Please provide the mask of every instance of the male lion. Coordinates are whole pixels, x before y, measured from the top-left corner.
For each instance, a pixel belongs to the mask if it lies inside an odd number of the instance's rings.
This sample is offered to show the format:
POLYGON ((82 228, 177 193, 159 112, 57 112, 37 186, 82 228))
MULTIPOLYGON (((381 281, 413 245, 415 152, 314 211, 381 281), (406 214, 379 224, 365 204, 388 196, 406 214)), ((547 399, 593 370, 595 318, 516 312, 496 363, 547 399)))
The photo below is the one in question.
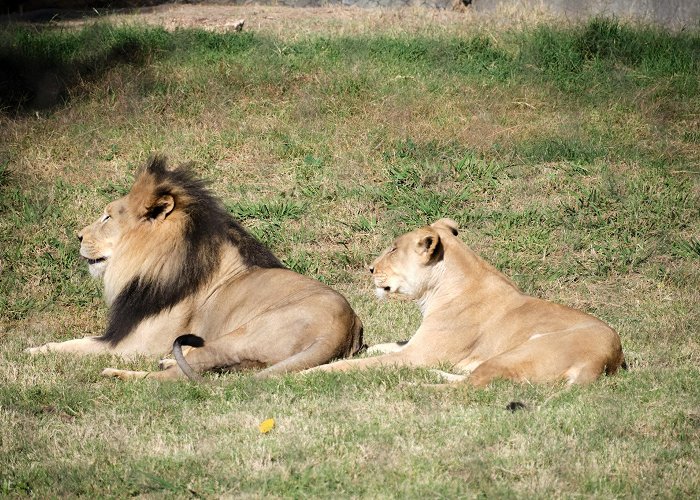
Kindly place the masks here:
MULTIPOLYGON (((104 280, 106 302, 111 307, 105 335, 48 344, 28 350, 32 353, 51 351, 87 354, 108 352, 123 355, 163 355, 169 353, 175 339, 186 332, 204 338, 205 346, 189 350, 185 359, 198 372, 214 369, 266 368, 258 375, 263 376, 301 370, 356 353, 362 344, 362 324, 344 297, 323 284, 286 269, 271 252, 244 230, 212 195, 201 181, 194 178, 185 165, 170 171, 162 157, 153 157, 138 173, 136 181, 127 195, 109 204, 100 218, 79 233, 81 255, 87 260, 91 274, 104 280)), ((173 363, 165 370, 153 373, 106 369, 102 374, 124 378, 177 378, 184 375, 179 367, 173 363)), ((194 345, 191 334, 184 343, 194 345)))
POLYGON ((620 339, 617 333, 605 323, 586 313, 523 294, 514 283, 470 250, 457 236, 457 224, 449 219, 441 219, 431 225, 410 232, 398 238, 391 247, 379 256, 370 267, 378 295, 389 293, 404 294, 416 300, 423 315, 423 321, 416 333, 407 343, 382 344, 370 350, 382 352, 379 356, 331 363, 308 370, 343 370, 388 365, 432 366, 442 363, 449 363, 470 375, 453 375, 440 372, 449 382, 465 380, 473 386, 482 387, 497 378, 534 382, 546 382, 564 379, 570 384, 592 382, 602 373, 614 374, 624 362, 620 339))

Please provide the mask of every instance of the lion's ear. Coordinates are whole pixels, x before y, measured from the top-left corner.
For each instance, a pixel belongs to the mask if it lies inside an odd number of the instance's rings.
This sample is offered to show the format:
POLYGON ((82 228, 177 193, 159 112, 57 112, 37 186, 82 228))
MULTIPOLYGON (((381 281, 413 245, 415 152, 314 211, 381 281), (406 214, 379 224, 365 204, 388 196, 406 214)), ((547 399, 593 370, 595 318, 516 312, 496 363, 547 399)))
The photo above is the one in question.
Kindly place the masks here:
POLYGON ((163 220, 175 209, 175 200, 173 196, 169 194, 163 194, 151 202, 146 208, 145 217, 150 220, 163 220))
POLYGON ((420 237, 418 241, 416 250, 418 254, 424 257, 425 261, 428 262, 440 256, 442 252, 440 237, 436 232, 428 228, 420 237))
POLYGON ((441 227, 451 231, 454 236, 458 235, 458 231, 459 227, 457 222, 452 219, 448 218, 442 218, 431 224, 431 227, 441 227))

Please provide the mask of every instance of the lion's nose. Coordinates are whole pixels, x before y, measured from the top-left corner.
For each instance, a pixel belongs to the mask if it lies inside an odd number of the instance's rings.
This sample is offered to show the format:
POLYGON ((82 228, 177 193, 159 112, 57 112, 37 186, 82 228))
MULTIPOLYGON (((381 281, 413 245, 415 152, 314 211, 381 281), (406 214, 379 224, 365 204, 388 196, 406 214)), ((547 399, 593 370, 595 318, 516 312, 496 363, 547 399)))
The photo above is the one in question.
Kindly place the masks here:
POLYGON ((368 269, 371 274, 374 274, 375 269, 374 266, 369 266, 369 268, 368 269))
POLYGON ((83 237, 82 233, 78 233, 77 236, 78 239, 80 243, 81 241, 82 243, 83 237))

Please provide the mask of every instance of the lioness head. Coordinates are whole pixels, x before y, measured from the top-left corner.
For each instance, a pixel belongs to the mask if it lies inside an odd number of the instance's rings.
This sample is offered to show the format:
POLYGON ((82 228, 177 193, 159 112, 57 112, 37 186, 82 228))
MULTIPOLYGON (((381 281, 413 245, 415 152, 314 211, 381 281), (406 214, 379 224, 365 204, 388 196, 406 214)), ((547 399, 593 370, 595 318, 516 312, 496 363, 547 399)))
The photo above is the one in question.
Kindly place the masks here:
POLYGON ((413 298, 421 297, 434 278, 435 266, 442 261, 444 253, 444 247, 441 240, 440 232, 446 230, 453 235, 457 234, 458 226, 456 222, 450 219, 440 219, 431 225, 417 229, 401 236, 371 264, 369 269, 373 276, 377 296, 381 298, 387 293, 396 293, 406 295, 413 298))

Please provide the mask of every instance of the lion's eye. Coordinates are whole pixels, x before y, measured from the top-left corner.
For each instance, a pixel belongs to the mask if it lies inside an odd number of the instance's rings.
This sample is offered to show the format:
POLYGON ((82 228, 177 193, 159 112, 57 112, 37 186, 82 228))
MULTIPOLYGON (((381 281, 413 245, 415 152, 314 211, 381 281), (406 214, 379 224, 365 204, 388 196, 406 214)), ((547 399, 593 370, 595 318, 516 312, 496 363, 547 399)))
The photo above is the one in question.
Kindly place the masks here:
POLYGON ((397 249, 397 247, 393 247, 389 250, 388 254, 394 253, 397 249))
POLYGON ((106 215, 103 215, 101 223, 102 222, 106 222, 109 218, 110 220, 110 216, 109 214, 105 214, 106 215))

